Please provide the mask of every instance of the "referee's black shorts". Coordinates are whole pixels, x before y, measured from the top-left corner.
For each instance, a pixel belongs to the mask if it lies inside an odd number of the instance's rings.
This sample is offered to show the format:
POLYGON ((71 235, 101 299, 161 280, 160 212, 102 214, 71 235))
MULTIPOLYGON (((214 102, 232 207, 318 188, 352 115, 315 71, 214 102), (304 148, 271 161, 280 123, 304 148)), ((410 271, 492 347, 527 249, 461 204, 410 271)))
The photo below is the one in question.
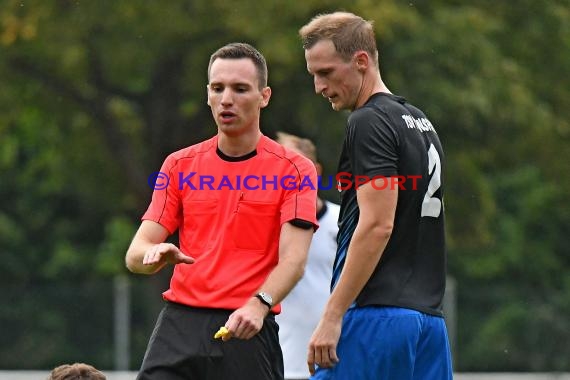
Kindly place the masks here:
POLYGON ((278 338, 278 326, 273 315, 266 317, 261 331, 250 340, 232 339, 226 342, 213 338, 215 332, 225 324, 232 310, 195 308, 173 303, 167 302, 160 314, 149 342, 137 380, 284 380, 283 358, 278 338))

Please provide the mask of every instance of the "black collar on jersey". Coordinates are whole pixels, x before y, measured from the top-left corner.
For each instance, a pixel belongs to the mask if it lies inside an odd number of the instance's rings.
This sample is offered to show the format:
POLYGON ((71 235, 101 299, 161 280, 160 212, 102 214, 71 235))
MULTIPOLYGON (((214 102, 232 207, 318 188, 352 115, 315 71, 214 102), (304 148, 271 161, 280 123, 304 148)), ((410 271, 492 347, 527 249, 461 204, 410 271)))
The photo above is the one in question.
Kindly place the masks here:
POLYGON ((223 160, 231 162, 235 162, 244 161, 253 157, 257 155, 257 150, 253 150, 253 151, 244 155, 235 157, 226 155, 217 146, 216 152, 219 157, 223 160))
POLYGON ((405 104, 406 103, 406 99, 404 97, 390 93, 384 92, 379 92, 372 94, 365 103, 366 104, 370 102, 375 98, 385 96, 390 98, 396 101, 401 104, 405 104))

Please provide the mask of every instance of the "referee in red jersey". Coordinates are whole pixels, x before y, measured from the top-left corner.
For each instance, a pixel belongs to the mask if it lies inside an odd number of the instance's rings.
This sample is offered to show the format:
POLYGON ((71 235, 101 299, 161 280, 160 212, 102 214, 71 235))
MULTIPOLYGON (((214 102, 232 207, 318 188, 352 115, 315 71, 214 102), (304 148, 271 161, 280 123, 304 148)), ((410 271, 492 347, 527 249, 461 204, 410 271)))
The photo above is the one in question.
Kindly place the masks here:
POLYGON ((137 380, 244 379, 272 380, 283 379, 283 360, 278 338, 278 328, 274 316, 280 312, 279 304, 302 276, 312 236, 317 227, 316 214, 316 188, 302 183, 317 183, 316 170, 311 161, 297 153, 290 151, 263 135, 260 129, 260 112, 269 102, 271 90, 267 85, 267 67, 264 57, 252 46, 242 43, 233 43, 220 48, 211 56, 208 71, 208 102, 218 129, 215 137, 168 155, 160 170, 160 185, 156 182, 151 202, 126 254, 126 265, 134 273, 152 274, 169 264, 175 266, 169 289, 163 293, 165 305, 156 323, 137 380), (179 234, 179 246, 164 242, 176 230, 179 234), (221 340, 213 337, 221 325, 229 330, 221 340))

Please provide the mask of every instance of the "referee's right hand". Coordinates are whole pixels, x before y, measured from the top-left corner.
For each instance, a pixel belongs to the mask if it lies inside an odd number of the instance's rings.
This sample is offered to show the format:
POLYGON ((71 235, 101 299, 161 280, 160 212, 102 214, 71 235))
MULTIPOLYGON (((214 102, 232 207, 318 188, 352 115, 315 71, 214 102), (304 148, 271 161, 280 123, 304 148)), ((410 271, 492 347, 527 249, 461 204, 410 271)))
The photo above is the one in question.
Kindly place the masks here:
POLYGON ((153 246, 146 251, 143 260, 143 265, 151 265, 168 263, 171 264, 177 264, 182 263, 187 264, 191 264, 195 262, 194 258, 183 253, 178 247, 171 243, 160 243, 153 246))

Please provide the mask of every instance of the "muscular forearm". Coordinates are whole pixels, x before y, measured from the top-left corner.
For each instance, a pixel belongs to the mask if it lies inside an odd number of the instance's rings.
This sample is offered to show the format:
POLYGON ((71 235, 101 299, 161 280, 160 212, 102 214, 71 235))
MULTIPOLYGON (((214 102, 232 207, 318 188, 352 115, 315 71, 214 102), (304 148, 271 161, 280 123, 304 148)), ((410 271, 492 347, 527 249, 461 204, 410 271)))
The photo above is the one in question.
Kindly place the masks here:
POLYGON ((125 261, 127 267, 131 272, 141 274, 153 274, 157 272, 165 266, 165 262, 149 265, 143 264, 143 260, 146 252, 150 249, 156 244, 151 243, 142 241, 133 241, 127 252, 125 261))
POLYGON ((304 272, 305 260, 288 260, 286 259, 281 261, 274 269, 260 288, 258 289, 268 293, 272 296, 274 304, 280 303, 293 288, 301 278, 304 272))
POLYGON ((145 254, 155 246, 165 241, 168 235, 168 231, 164 227, 157 223, 152 221, 143 221, 133 239, 127 251, 125 258, 125 262, 128 269, 133 273, 148 274, 152 274, 157 272, 165 265, 164 261, 150 265, 144 263, 145 254))
POLYGON ((313 234, 313 230, 304 230, 287 223, 282 226, 280 238, 279 255, 279 262, 259 289, 260 290, 268 293, 272 296, 274 304, 281 302, 285 297, 293 288, 303 275, 309 248, 313 234))
POLYGON ((391 231, 391 227, 371 226, 360 226, 359 224, 355 231, 349 247, 346 260, 340 278, 333 291, 325 309, 324 316, 326 318, 336 319, 341 318, 362 290, 364 286, 371 276, 379 261, 390 237, 391 231))

